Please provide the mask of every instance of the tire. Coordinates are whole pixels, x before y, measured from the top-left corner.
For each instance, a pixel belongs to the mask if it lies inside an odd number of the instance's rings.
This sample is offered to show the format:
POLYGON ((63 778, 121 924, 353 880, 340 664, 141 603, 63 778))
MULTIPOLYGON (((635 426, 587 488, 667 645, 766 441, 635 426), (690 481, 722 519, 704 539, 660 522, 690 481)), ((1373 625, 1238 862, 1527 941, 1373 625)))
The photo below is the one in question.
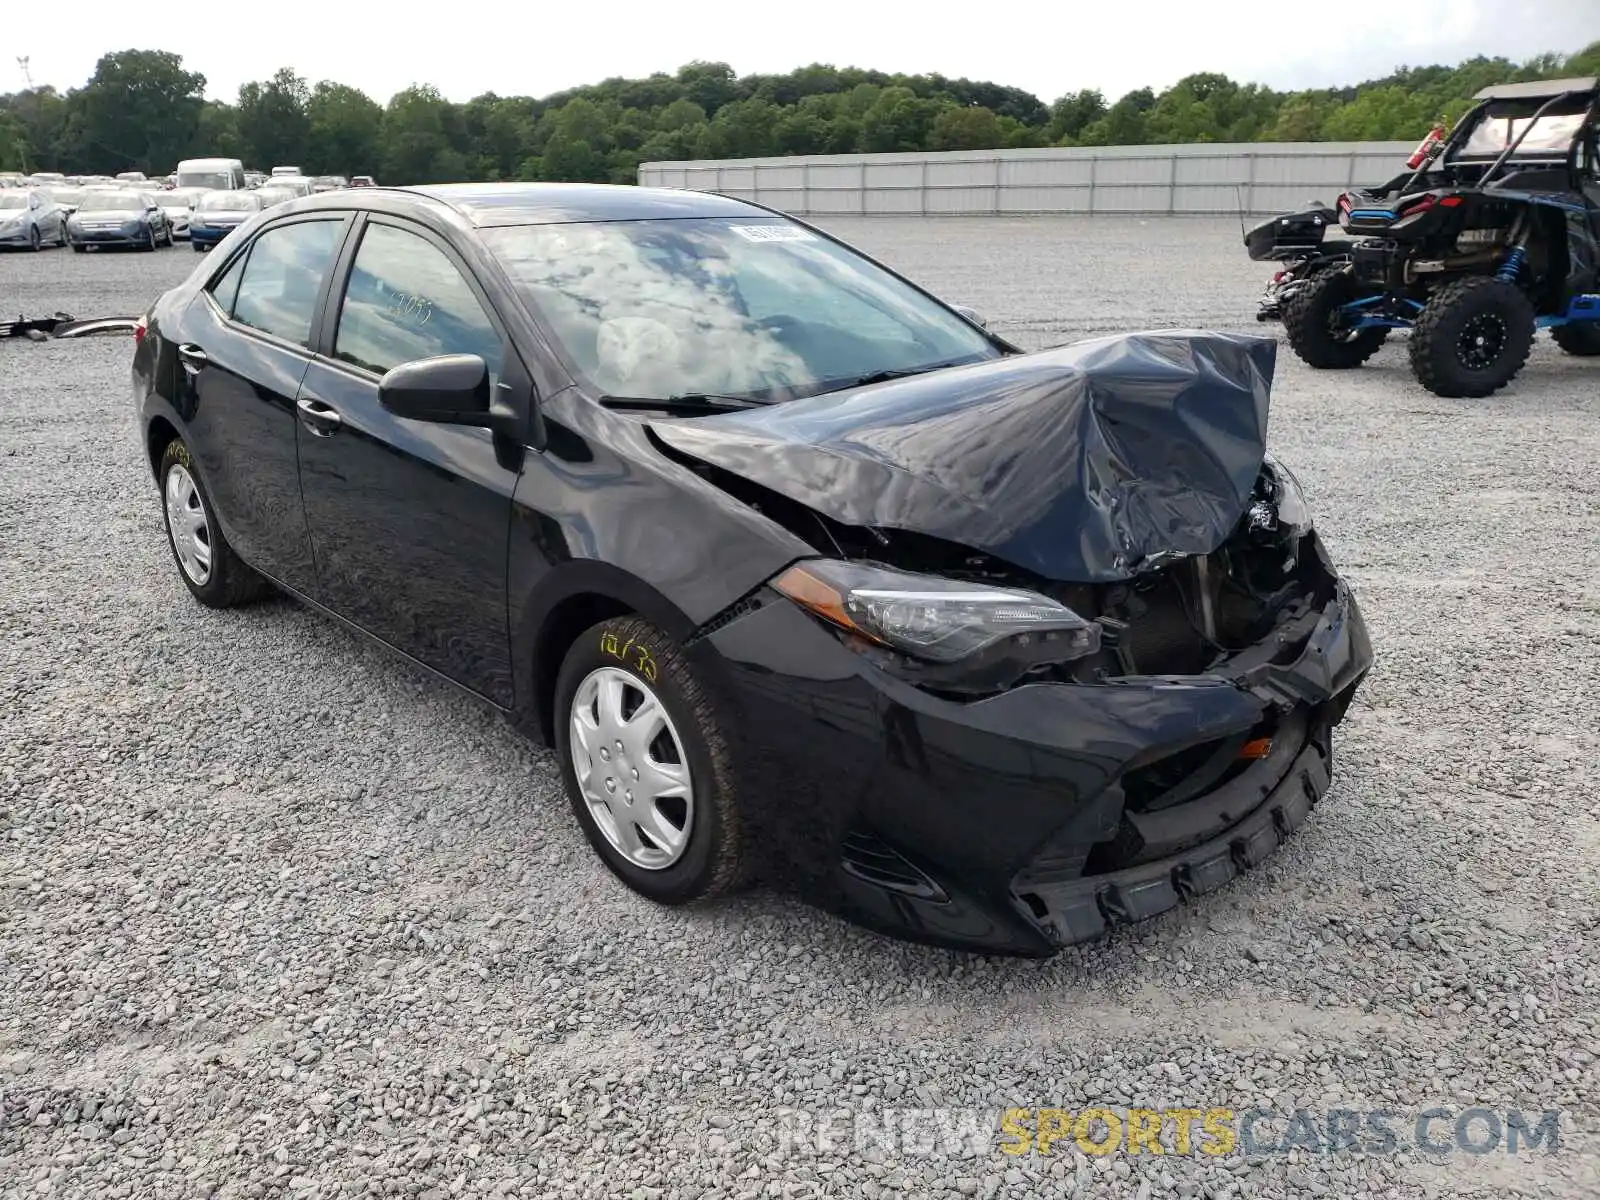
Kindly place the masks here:
POLYGON ((34 252, 38 252, 42 250, 42 238, 37 225, 30 226, 30 249, 34 252))
POLYGON ((86 248, 83 244, 71 243, 71 249, 76 253, 82 254, 86 252, 86 248))
POLYGON ((1581 357, 1600 356, 1600 322, 1576 322, 1571 324, 1552 328, 1552 339, 1568 354, 1581 357))
POLYGON ((553 711, 557 753, 569 802, 592 847, 609 868, 634 891, 663 905, 682 904, 732 892, 744 881, 746 858, 727 722, 711 692, 701 683, 677 643, 657 627, 639 618, 623 617, 603 621, 584 632, 570 648, 557 678, 553 711), (663 803, 652 803, 626 786, 648 786, 653 773, 647 765, 643 778, 637 778, 643 760, 669 768, 655 779, 667 786, 674 767, 687 786, 688 804, 663 785, 663 803), (666 719, 652 724, 657 734, 649 743, 627 741, 627 719, 635 718, 652 697, 666 719), (620 725, 605 714, 609 694, 621 697, 612 712, 625 718, 620 725), (580 724, 589 729, 590 750, 574 737, 580 724))
POLYGON ((180 577, 196 600, 211 608, 229 608, 258 598, 270 591, 270 584, 235 555, 212 515, 214 510, 185 444, 176 438, 167 445, 158 468, 162 509, 170 546, 180 577), (202 541, 208 556, 198 548, 202 541))
POLYGON ((1285 306, 1282 320, 1290 345, 1302 360, 1316 369, 1347 369, 1358 367, 1374 355, 1387 338, 1388 328, 1379 327, 1357 330, 1345 329, 1337 311, 1341 306, 1359 298, 1360 288, 1348 270, 1339 269, 1315 273, 1285 306))
POLYGON ((191 234, 191 245, 194 252, 199 253, 203 253, 205 250, 205 246, 201 243, 193 239, 191 234))
POLYGON ((157 248, 157 240, 154 225, 147 226, 147 243, 139 248, 146 252, 154 252, 157 248))
POLYGON ((65 248, 71 245, 65 221, 62 221, 59 227, 59 243, 60 247, 65 248))
POLYGON ((1532 347, 1536 315, 1530 301, 1517 285, 1487 275, 1457 280, 1443 286, 1430 297, 1413 330, 1409 348, 1412 369, 1419 382, 1434 394, 1449 398, 1477 398, 1487 396, 1505 386, 1522 368, 1532 347))
POLYGON ((172 248, 175 243, 173 232, 170 223, 166 228, 163 243, 165 247, 172 248))

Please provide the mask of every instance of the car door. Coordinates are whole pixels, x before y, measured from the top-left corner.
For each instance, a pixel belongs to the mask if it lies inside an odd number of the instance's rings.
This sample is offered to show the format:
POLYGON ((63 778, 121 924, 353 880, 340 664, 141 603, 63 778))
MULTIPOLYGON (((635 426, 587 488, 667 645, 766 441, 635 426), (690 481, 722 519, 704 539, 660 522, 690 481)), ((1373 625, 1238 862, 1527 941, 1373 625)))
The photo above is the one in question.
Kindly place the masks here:
POLYGON ((379 403, 379 379, 400 363, 444 354, 473 353, 484 357, 496 387, 511 349, 491 307, 466 266, 442 238, 402 219, 369 215, 345 252, 347 278, 324 325, 323 351, 307 370, 298 397, 300 477, 322 604, 414 658, 503 706, 512 703, 506 604, 507 545, 519 460, 505 455, 488 429, 400 419, 379 403))
POLYGON ((338 213, 296 219, 269 227, 236 254, 189 306, 179 329, 178 359, 190 416, 184 432, 229 541, 246 563, 307 596, 315 594, 316 576, 298 478, 295 398, 311 357, 312 334, 325 304, 329 278, 348 222, 348 214, 338 213))

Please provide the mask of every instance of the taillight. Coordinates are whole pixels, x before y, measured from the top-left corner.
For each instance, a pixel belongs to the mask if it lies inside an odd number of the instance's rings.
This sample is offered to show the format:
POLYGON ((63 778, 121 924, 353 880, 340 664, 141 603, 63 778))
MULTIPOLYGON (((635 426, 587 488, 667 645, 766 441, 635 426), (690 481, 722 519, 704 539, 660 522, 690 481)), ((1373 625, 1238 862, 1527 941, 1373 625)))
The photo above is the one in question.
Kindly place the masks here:
POLYGON ((148 329, 147 316, 140 316, 134 324, 133 333, 136 346, 142 343, 148 329))
POLYGON ((1400 211, 1400 216, 1411 216, 1419 214, 1432 207, 1436 198, 1431 194, 1424 194, 1415 201, 1404 206, 1400 211))

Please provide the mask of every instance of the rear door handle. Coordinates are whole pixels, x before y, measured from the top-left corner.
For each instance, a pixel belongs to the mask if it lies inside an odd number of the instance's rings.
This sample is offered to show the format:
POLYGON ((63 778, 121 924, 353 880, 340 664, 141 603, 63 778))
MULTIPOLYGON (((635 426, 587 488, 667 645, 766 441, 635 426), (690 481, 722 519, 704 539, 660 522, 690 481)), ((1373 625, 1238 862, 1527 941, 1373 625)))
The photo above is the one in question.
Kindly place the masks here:
POLYGON ((338 412, 322 402, 311 397, 302 397, 295 403, 303 424, 314 435, 324 437, 331 436, 342 427, 342 418, 338 412))
POLYGON ((192 373, 196 373, 209 363, 208 355, 198 346, 193 344, 183 344, 178 347, 177 352, 180 361, 186 370, 192 373))

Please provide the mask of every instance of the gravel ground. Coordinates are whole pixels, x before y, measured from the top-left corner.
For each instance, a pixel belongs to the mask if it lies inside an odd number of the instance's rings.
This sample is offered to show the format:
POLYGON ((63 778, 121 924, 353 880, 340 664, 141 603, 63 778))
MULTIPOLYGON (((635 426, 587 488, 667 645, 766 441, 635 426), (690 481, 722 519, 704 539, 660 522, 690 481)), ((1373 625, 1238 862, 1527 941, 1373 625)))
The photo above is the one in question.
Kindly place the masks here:
MULTIPOLYGON (((1399 339, 1361 372, 1315 375, 1282 354, 1271 442, 1302 476, 1322 529, 1364 602, 1381 660, 1338 739, 1336 785, 1313 819, 1264 869, 1181 912, 1042 963, 982 959, 889 942, 766 892, 691 911, 661 911, 622 889, 585 847, 561 797, 555 765, 486 712, 288 601, 215 614, 187 598, 165 546, 154 492, 133 437, 124 340, 0 344, 0 1194, 11 1196, 1043 1196, 1594 1196, 1600 1187, 1600 820, 1600 365, 1565 358, 1543 337, 1520 381, 1492 401, 1441 401, 1411 383, 1399 339), (1049 1154, 1011 1157, 950 1130, 996 1135, 1002 1107, 1263 1107, 1268 1149, 1295 1108, 1398 1111, 1395 1152, 1085 1155, 1064 1140, 1049 1154), (1560 1151, 1420 1154, 1409 1137, 1414 1113, 1432 1107, 1562 1111, 1560 1151)), ((1262 270, 1241 254, 1236 224, 1190 220, 880 220, 833 227, 1031 347, 1136 325, 1249 327, 1262 270)), ((184 251, 0 257, 0 304, 11 310, 130 314, 195 264, 184 251)))

